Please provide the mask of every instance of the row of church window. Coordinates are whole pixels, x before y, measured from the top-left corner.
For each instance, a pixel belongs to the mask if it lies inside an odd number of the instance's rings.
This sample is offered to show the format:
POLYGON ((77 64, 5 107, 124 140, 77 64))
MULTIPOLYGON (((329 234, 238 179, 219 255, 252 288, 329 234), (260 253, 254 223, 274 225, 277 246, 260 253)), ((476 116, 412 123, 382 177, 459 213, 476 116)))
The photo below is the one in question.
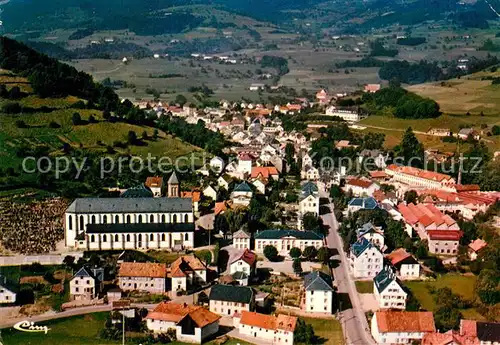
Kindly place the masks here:
MULTIPOLYGON (((107 242, 107 235, 105 234, 101 237, 102 242, 107 242)), ((119 235, 115 233, 114 238, 114 242, 119 242, 119 235)), ((126 242, 130 242, 131 238, 130 234, 127 234, 126 236, 125 234, 126 242)), ((90 237, 90 242, 95 242, 96 238, 95 239, 95 235, 92 234, 90 237)), ((138 234, 140 235, 137 235, 137 241, 140 242, 142 241, 142 234, 138 234)), ((166 240, 166 236, 163 232, 163 234, 161 234, 161 241, 165 241, 166 240)), ((184 240, 187 241, 189 240, 189 235, 187 232, 184 236, 184 240)), ((149 241, 154 241, 154 234, 150 234, 149 237, 149 241)), ((110 235, 110 239, 113 239, 112 235, 110 235)), ((145 235, 145 238, 147 238, 147 235, 145 235)), ((171 237, 170 240, 171 242, 171 237)))
MULTIPOLYGON (((73 217, 69 216, 68 222, 68 226, 69 230, 73 230, 73 217)), ((79 219, 80 223, 80 229, 84 229, 84 217, 81 215, 79 219)), ((108 219, 107 215, 103 215, 102 220, 102 224, 107 224, 108 219)), ((96 216, 92 214, 91 219, 91 224, 96 224, 96 216)), ((120 216, 116 214, 114 223, 119 224, 120 222, 120 216)), ((175 213, 172 217, 172 223, 177 223, 178 219, 175 213)), ((143 219, 142 215, 138 215, 137 219, 137 223, 142 223, 143 219)), ((184 222, 187 223, 189 222, 189 217, 186 213, 184 216, 184 222)), ((127 214, 126 219, 126 223, 131 223, 131 216, 127 214)), ((166 223, 166 216, 162 214, 161 219, 161 223, 166 223)), ((150 215, 149 219, 149 223, 154 223, 154 215, 150 215)))

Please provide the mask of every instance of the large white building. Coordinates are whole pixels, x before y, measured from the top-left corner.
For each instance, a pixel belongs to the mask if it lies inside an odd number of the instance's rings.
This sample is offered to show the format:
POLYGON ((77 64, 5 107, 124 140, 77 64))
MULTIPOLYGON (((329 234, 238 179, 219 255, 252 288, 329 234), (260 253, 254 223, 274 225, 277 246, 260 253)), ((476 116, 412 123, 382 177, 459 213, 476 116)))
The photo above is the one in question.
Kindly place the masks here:
POLYGON ((381 309, 399 309, 404 310, 406 307, 406 303, 407 293, 398 279, 390 266, 385 266, 377 275, 374 279, 374 287, 373 289, 374 295, 381 309))
POLYGON ((311 231, 281 230, 265 230, 259 232, 254 235, 255 246, 255 251, 258 253, 263 253, 266 246, 271 245, 275 247, 278 251, 279 255, 288 256, 291 248, 295 247, 300 248, 302 252, 307 246, 312 246, 318 249, 323 246, 323 236, 311 231))
POLYGON ((243 230, 238 230, 238 231, 234 233, 232 237, 233 241, 233 246, 237 249, 251 249, 251 235, 246 232, 243 230))
POLYGON ((161 302, 154 310, 149 312, 146 317, 146 325, 149 330, 155 333, 165 333, 170 329, 175 330, 177 340, 183 342, 201 344, 207 338, 215 334, 219 331, 219 322, 220 316, 209 311, 200 306, 196 306, 184 304, 179 304, 171 302, 161 302))
POLYGON ((304 308, 304 312, 315 313, 326 313, 331 314, 333 309, 333 294, 334 292, 331 277, 319 271, 312 271, 304 277, 304 289, 305 293, 304 308))
POLYGON ((298 224, 298 228, 302 230, 302 219, 305 214, 309 213, 319 217, 320 199, 319 193, 317 185, 309 181, 301 186, 301 192, 299 198, 298 224))
POLYGON ((364 238, 371 242, 380 248, 384 248, 385 244, 385 240, 384 233, 383 229, 380 227, 375 227, 371 222, 367 222, 369 223, 366 223, 361 227, 356 230, 358 239, 360 238, 364 238))
POLYGON ((264 342, 279 345, 293 345, 294 339, 294 333, 297 322, 297 317, 282 314, 272 315, 261 314, 253 312, 243 311, 240 317, 235 317, 234 320, 235 326, 238 330, 238 332, 246 338, 253 338, 255 343, 258 344, 261 338, 264 342))
POLYGON ((334 106, 331 106, 326 109, 325 115, 330 116, 335 116, 339 117, 348 122, 358 122, 366 117, 366 115, 360 113, 359 111, 351 109, 340 109, 334 106))
POLYGON ((435 189, 449 191, 455 191, 455 186, 456 182, 455 179, 448 175, 407 166, 400 166, 393 164, 386 167, 385 171, 387 175, 391 177, 393 182, 399 182, 406 185, 410 188, 415 189, 435 189))
POLYGON ((357 242, 352 245, 350 250, 349 257, 350 268, 352 273, 355 278, 373 278, 383 269, 383 255, 379 248, 371 242, 364 238, 360 238, 357 242))
POLYGON ((377 311, 372 318, 371 323, 371 332, 373 337, 377 344, 409 344, 415 341, 419 341, 428 333, 436 332, 433 315, 433 312, 418 312, 396 311, 377 311))

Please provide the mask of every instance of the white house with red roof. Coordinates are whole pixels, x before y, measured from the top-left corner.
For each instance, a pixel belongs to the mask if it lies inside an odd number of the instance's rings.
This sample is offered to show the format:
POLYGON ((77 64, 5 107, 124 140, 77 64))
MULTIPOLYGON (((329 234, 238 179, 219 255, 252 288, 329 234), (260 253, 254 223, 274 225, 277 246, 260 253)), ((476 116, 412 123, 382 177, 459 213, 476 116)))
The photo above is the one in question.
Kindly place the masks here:
POLYGON ((390 176, 393 182, 399 182, 406 185, 410 188, 415 189, 435 189, 449 191, 455 191, 455 187, 456 183, 455 179, 448 175, 426 170, 416 168, 407 166, 400 166, 393 164, 386 167, 385 171, 388 176, 390 176))
POLYGON ((416 231, 420 239, 428 241, 428 249, 430 253, 445 255, 457 255, 459 242, 462 234, 458 225, 454 219, 438 210, 434 205, 428 204, 420 204, 416 205, 412 203, 408 204, 402 203, 397 206, 401 213, 406 224, 410 237, 412 234, 412 230, 416 231))
POLYGON ((118 273, 118 277, 119 287, 124 291, 131 291, 135 290, 140 291, 144 291, 155 294, 160 294, 166 291, 167 268, 165 264, 157 263, 122 262, 120 265, 118 273))
POLYGON ((420 341, 426 334, 436 332, 434 320, 432 312, 388 311, 378 311, 374 313, 371 322, 371 332, 373 337, 377 344, 409 344, 415 341, 420 341))
POLYGON ((342 189, 347 193, 350 189, 354 196, 373 196, 374 192, 380 189, 379 185, 373 182, 368 180, 355 178, 350 178, 352 179, 347 180, 343 188, 342 189))
POLYGON ((386 258, 395 270, 397 276, 403 279, 408 278, 416 278, 420 277, 420 265, 416 259, 409 253, 403 248, 398 248, 391 253, 386 256, 386 258))
POLYGON ((254 276, 256 269, 256 264, 257 258, 256 254, 249 250, 245 249, 236 256, 233 257, 229 265, 229 273, 237 280, 241 282, 244 286, 248 285, 248 280, 254 276))
POLYGON ((252 338, 256 340, 252 341, 257 344, 293 345, 294 339, 294 333, 297 322, 297 317, 283 314, 273 315, 260 314, 255 312, 243 311, 240 317, 235 317, 235 325, 241 335, 245 336, 245 339, 252 338))
POLYGON ((238 160, 238 172, 244 175, 247 174, 251 174, 253 163, 255 160, 255 158, 249 154, 245 153, 239 155, 238 160))
POLYGON ((487 246, 487 242, 481 239, 477 239, 473 241, 468 245, 468 251, 469 259, 473 261, 477 259, 479 253, 487 246))

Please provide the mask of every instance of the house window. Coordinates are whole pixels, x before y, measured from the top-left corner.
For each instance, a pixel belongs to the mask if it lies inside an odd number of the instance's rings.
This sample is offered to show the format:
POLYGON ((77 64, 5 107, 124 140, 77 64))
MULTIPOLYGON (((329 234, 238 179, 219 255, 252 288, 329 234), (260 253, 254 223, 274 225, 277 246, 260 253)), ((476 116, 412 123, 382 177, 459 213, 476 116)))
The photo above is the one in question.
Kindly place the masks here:
POLYGON ((127 234, 126 237, 126 241, 129 242, 130 242, 130 234, 127 234))
POLYGON ((154 223, 154 215, 150 215, 150 223, 154 223))
POLYGON ((84 226, 84 221, 83 216, 80 216, 80 230, 83 230, 84 226))
POLYGON ((120 223, 119 219, 119 215, 116 215, 115 218, 115 223, 120 223))
POLYGON ((161 222, 164 223, 165 223, 166 220, 165 215, 162 215, 161 218, 161 222))
POLYGON ((119 235, 117 234, 115 234, 114 239, 115 242, 118 242, 119 240, 119 235))
POLYGON ((103 217, 103 224, 107 224, 107 217, 105 214, 103 217))
POLYGON ((154 239, 154 235, 152 234, 150 234, 150 241, 153 241, 154 239))
POLYGON ((102 237, 102 241, 105 242, 107 242, 107 235, 104 234, 102 237))
POLYGON ((172 222, 175 223, 177 223, 177 215, 174 214, 172 218, 172 222))
POLYGON ((127 223, 131 223, 131 219, 130 215, 127 215, 126 220, 127 223))
POLYGON ((184 222, 187 223, 189 222, 189 218, 187 213, 184 218, 184 222))
POLYGON ((69 216, 68 220, 68 224, 69 230, 72 230, 72 216, 69 216))
POLYGON ((94 224, 96 223, 96 220, 95 215, 92 215, 91 219, 91 223, 94 224))
POLYGON ((95 236, 93 235, 91 235, 90 241, 93 242, 95 242, 95 236))
POLYGON ((139 215, 138 218, 138 223, 142 223, 142 215, 139 215))
POLYGON ((166 237, 165 234, 162 234, 161 237, 161 241, 165 241, 166 237))
POLYGON ((185 237, 185 241, 188 241, 189 239, 189 235, 187 232, 184 237, 185 237))

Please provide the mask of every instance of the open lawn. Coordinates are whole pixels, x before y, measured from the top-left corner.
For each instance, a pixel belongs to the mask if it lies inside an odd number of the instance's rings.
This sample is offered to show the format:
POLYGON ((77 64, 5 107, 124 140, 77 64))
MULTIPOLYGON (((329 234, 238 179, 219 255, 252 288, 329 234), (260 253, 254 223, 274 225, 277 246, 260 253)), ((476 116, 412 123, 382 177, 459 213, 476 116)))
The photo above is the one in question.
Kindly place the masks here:
POLYGON ((459 295, 468 300, 472 300, 474 297, 474 292, 476 280, 476 276, 470 275, 447 274, 438 277, 435 281, 407 281, 404 283, 412 292, 419 301, 424 309, 433 311, 435 307, 435 303, 433 297, 429 291, 428 286, 432 287, 436 289, 445 287, 449 287, 454 293, 459 295))
POLYGON ((373 293, 373 281, 355 281, 355 285, 358 293, 373 293))
POLYGON ((340 345, 344 344, 344 339, 342 330, 341 325, 339 321, 334 319, 321 319, 315 318, 299 317, 302 319, 308 324, 311 324, 313 328, 316 335, 320 337, 321 341, 320 343, 324 345, 340 345))

